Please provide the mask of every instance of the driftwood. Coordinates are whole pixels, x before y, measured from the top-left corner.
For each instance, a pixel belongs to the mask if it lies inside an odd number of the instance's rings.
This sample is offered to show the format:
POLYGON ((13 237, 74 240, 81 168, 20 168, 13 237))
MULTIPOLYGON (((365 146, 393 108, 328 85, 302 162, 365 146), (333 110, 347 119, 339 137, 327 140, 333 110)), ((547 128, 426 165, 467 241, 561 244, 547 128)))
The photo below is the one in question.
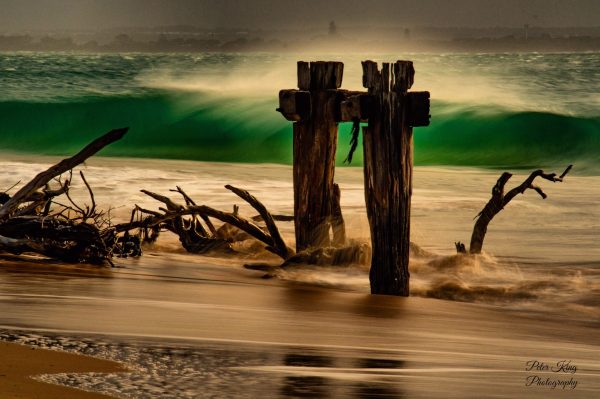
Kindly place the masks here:
MULTIPOLYGON (((133 210, 139 214, 138 220, 114 226, 117 232, 144 231, 149 229, 170 231, 178 235, 185 249, 193 253, 206 253, 212 251, 229 252, 233 250, 230 244, 252 238, 264 244, 265 249, 280 257, 283 261, 280 268, 298 264, 337 265, 361 262, 367 253, 370 257, 370 249, 362 245, 356 245, 337 247, 327 247, 308 249, 297 253, 285 243, 275 221, 295 221, 293 216, 271 214, 261 201, 245 190, 229 185, 224 186, 251 205, 260 214, 250 218, 240 216, 238 207, 234 206, 233 212, 226 212, 204 205, 199 205, 179 187, 170 191, 179 193, 185 200, 184 206, 163 195, 144 190, 142 192, 165 205, 159 212, 147 210, 137 207, 133 210), (224 223, 218 228, 200 228, 200 219, 213 226, 211 218, 224 223), (258 224, 264 222, 264 227, 258 224)), ((340 234, 340 227, 334 235, 338 241, 346 241, 345 234, 340 234)), ((343 225, 342 212, 337 212, 339 216, 334 225, 343 225)), ((255 265, 249 267, 255 269, 264 267, 255 265)), ((339 208, 339 193, 336 200, 339 208)), ((272 269, 274 265, 263 266, 272 269)))
MULTIPOLYGON (((203 253, 215 250, 231 250, 230 244, 236 241, 244 239, 250 236, 265 244, 267 250, 285 259, 294 254, 294 251, 285 244, 275 223, 275 219, 261 202, 245 190, 228 185, 226 188, 233 192, 248 203, 259 212, 259 216, 250 219, 240 216, 236 206, 230 214, 205 205, 198 205, 179 187, 175 191, 181 194, 187 205, 177 204, 168 197, 142 189, 143 193, 166 205, 166 208, 161 208, 162 212, 148 211, 136 206, 136 210, 144 216, 140 220, 115 226, 117 232, 123 232, 138 229, 145 229, 156 228, 168 230, 178 235, 185 249, 195 253, 203 253), (215 228, 210 217, 225 223, 219 230, 215 228), (257 224, 261 219, 267 226, 263 229, 257 224), (207 228, 203 227, 200 220, 205 221, 207 228), (246 234, 238 237, 240 229, 246 234), (191 217, 185 220, 184 216, 191 217)), ((288 216, 279 219, 292 220, 288 216)))
MULTIPOLYGON (((522 183, 505 194, 503 189, 513 174, 506 172, 503 173, 492 190, 492 196, 480 213, 476 216, 477 220, 474 226, 471 239, 469 251, 470 254, 480 254, 482 250, 484 239, 487 232, 488 225, 497 214, 513 199, 519 194, 524 194, 527 189, 531 189, 537 192, 545 200, 547 196, 541 187, 534 185, 534 182, 537 177, 553 182, 562 182, 573 166, 569 165, 563 173, 559 176, 555 173, 546 173, 542 170, 537 170, 531 173, 529 177, 522 183)), ((465 245, 459 242, 455 244, 458 253, 466 253, 465 245)))
POLYGON ((74 168, 82 163, 108 145, 122 138, 128 130, 128 128, 114 130, 93 141, 78 153, 72 157, 65 159, 59 163, 42 172, 19 190, 16 194, 0 207, 0 221, 8 218, 22 203, 27 202, 28 197, 32 195, 38 190, 45 186, 53 179, 74 168))
POLYGON ((301 252, 287 259, 280 267, 285 268, 295 265, 301 264, 327 266, 336 266, 347 265, 355 263, 366 263, 368 258, 370 259, 371 253, 370 245, 365 244, 358 244, 341 247, 334 247, 320 248, 301 252))
POLYGON ((0 249, 10 253, 19 255, 23 253, 30 252, 39 254, 66 262, 73 263, 82 262, 96 264, 101 264, 110 259, 112 242, 107 235, 93 224, 83 223, 78 223, 65 219, 52 217, 25 216, 9 219, 6 223, 0 224, 0 235, 8 240, 1 243, 0 249))
POLYGON ((253 208, 257 210, 265 223, 275 247, 280 252, 275 252, 284 258, 288 258, 290 254, 288 249, 278 229, 272 216, 265 206, 247 191, 229 185, 224 187, 233 192, 250 204, 253 208))
POLYGON ((277 276, 278 272, 287 270, 294 267, 306 265, 327 266, 347 266, 353 264, 367 264, 371 258, 371 247, 365 243, 347 245, 343 247, 326 247, 302 251, 292 256, 286 260, 280 265, 274 265, 266 263, 255 263, 243 265, 246 269, 267 272, 262 278, 272 278, 277 276))
POLYGON ((112 264, 111 258, 115 253, 119 254, 123 244, 128 242, 117 236, 116 232, 111 226, 110 217, 103 211, 97 209, 93 191, 82 172, 79 175, 88 192, 91 201, 91 205, 78 205, 71 197, 69 193, 72 181, 72 169, 82 163, 108 145, 122 138, 129 129, 125 128, 112 131, 95 140, 75 155, 66 159, 42 172, 20 189, 12 197, 7 193, 1 193, 0 198, 0 251, 13 254, 34 253, 62 261, 74 263, 112 264), (66 197, 65 205, 56 200, 62 196, 66 197), (58 183, 58 187, 51 189, 50 182, 58 183), (62 179, 65 173, 69 174, 68 178, 62 179))

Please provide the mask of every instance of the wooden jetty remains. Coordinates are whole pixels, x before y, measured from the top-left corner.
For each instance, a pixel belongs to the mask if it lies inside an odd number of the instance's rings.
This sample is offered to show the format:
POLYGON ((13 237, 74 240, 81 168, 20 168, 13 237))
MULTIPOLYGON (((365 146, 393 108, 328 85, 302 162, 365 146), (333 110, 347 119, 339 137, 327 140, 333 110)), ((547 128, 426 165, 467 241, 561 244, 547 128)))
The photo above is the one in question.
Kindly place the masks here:
POLYGON ((340 199, 335 194, 334 182, 335 158, 337 147, 338 125, 336 114, 338 106, 338 89, 341 85, 343 74, 343 64, 339 62, 298 62, 298 90, 281 90, 280 95, 280 112, 289 120, 294 121, 293 158, 294 202, 296 249, 299 252, 306 249, 330 246, 332 241, 329 234, 333 211, 336 207, 332 201, 340 199))
MULTIPOLYGON (((372 258, 370 274, 371 292, 377 294, 409 296, 409 276, 410 212, 412 188, 413 150, 413 127, 429 126, 430 92, 408 92, 414 81, 415 70, 411 61, 398 61, 392 64, 384 63, 380 71, 376 62, 364 61, 363 65, 363 85, 369 91, 361 92, 342 90, 343 64, 339 62, 298 62, 298 90, 282 90, 279 95, 280 105, 278 109, 287 120, 294 121, 294 199, 296 246, 298 251, 313 247, 330 246, 334 240, 329 234, 333 221, 341 218, 339 189, 335 187, 334 178, 338 122, 365 122, 369 124, 363 128, 365 195, 371 236, 372 258)), ((342 235, 337 224, 337 237, 342 235)))

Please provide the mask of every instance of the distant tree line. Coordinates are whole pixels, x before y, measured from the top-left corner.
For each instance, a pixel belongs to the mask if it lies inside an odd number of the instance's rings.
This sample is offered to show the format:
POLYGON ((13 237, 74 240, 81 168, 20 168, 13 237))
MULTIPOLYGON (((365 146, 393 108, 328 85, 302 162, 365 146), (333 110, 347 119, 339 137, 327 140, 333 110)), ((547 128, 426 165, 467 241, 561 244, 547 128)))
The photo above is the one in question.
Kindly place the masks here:
POLYGON ((390 35, 380 39, 374 38, 359 40, 341 35, 332 20, 329 30, 329 34, 302 39, 290 39, 286 41, 277 38, 265 39, 259 36, 230 36, 225 39, 213 37, 209 35, 197 36, 170 34, 160 34, 149 40, 139 40, 128 34, 118 34, 111 41, 103 43, 93 40, 78 43, 72 37, 46 36, 36 38, 29 35, 0 35, 0 51, 70 51, 93 52, 235 52, 256 51, 275 52, 292 51, 299 49, 314 48, 339 51, 447 51, 500 52, 521 51, 600 51, 600 36, 563 36, 557 37, 544 34, 533 37, 527 37, 516 35, 509 35, 502 37, 471 37, 448 39, 414 39, 410 30, 405 29, 403 34, 390 35))
POLYGON ((76 43, 71 37, 59 37, 45 36, 37 39, 29 35, 14 35, 0 36, 0 51, 74 51, 97 52, 182 52, 209 51, 222 51, 226 52, 237 51, 276 51, 285 49, 286 44, 278 39, 266 40, 259 37, 251 38, 241 37, 225 41, 208 38, 180 37, 170 37, 165 34, 160 34, 156 40, 144 41, 136 40, 127 34, 119 34, 109 43, 101 44, 97 41, 93 40, 82 43, 76 43))

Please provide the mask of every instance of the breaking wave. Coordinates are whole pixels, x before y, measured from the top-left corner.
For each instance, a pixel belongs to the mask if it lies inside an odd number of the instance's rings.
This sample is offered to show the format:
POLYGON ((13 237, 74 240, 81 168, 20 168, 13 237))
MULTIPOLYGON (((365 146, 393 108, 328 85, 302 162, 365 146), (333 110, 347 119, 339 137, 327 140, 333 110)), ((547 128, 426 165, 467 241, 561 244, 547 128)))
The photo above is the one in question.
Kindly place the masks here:
MULTIPOLYGON (((289 164, 292 160, 292 126, 275 111, 274 96, 243 98, 224 97, 210 93, 168 92, 160 91, 138 96, 103 96, 81 97, 58 102, 22 101, 15 100, 0 102, 0 145, 4 150, 59 155, 70 153, 98 135, 115 127, 130 126, 131 130, 127 137, 104 151, 103 155, 114 156, 230 162, 275 163, 289 164)), ((578 171, 597 171, 600 163, 600 117, 574 116, 546 112, 516 111, 495 106, 473 106, 434 101, 431 127, 415 129, 415 161, 417 165, 443 165, 522 168, 578 162, 578 171)), ((351 125, 341 124, 337 164, 342 165, 348 151, 351 125)), ((363 152, 358 149, 353 165, 361 165, 363 152)))

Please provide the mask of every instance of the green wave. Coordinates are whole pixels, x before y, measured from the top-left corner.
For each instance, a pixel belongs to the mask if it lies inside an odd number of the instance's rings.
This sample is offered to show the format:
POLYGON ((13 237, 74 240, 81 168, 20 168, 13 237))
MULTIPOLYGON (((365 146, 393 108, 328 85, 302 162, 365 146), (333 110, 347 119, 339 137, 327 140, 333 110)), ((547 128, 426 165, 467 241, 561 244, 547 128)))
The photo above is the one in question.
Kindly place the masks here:
POLYGON ((215 99, 208 101, 191 96, 179 95, 151 95, 144 97, 107 97, 79 99, 75 102, 42 103, 34 102, 0 102, 0 144, 4 149, 38 153, 62 155, 70 153, 104 132, 116 127, 128 126, 132 129, 123 140, 104 150, 102 155, 235 162, 290 162, 291 127, 274 116, 265 115, 263 109, 268 109, 275 115, 275 106, 260 100, 243 101, 231 99, 215 99))
POLYGON ((583 161, 587 164, 600 166, 600 118, 571 116, 542 112, 509 111, 492 107, 461 107, 442 105, 432 112, 434 116, 430 128, 415 130, 415 161, 420 164, 441 165, 461 165, 491 167, 532 167, 560 162, 572 163, 578 161, 583 161))
MULTIPOLYGON (((0 102, 0 146, 5 150, 60 155, 71 153, 102 133, 116 127, 130 126, 131 130, 125 139, 104 150, 102 155, 231 162, 274 163, 290 164, 292 159, 292 126, 275 111, 277 98, 230 98, 205 94, 157 92, 142 96, 88 97, 62 102, 40 102, 10 101, 0 102)), ((600 118, 571 116, 550 113, 513 111, 489 106, 469 106, 458 104, 439 103, 433 102, 431 127, 415 129, 415 163, 419 165, 444 165, 517 168, 551 164, 583 161, 587 164, 600 166, 600 118)), ((351 124, 341 124, 337 164, 342 165, 349 148, 351 124)), ((352 165, 362 165, 362 150, 358 148, 352 165)))

